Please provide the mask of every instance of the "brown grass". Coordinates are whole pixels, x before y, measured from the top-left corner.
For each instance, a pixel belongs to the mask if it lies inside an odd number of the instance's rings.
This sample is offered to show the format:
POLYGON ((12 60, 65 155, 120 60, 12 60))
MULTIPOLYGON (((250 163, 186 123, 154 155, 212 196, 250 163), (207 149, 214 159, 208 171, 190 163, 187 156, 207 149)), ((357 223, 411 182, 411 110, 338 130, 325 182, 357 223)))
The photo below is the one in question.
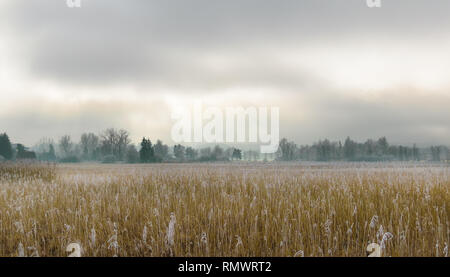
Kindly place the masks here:
POLYGON ((289 164, 269 165, 236 164, 132 165, 67 165, 61 166, 39 165, 4 165, 0 166, 0 256, 17 256, 21 244, 25 255, 66 256, 65 247, 72 242, 77 242, 82 246, 84 256, 291 256, 302 253, 306 256, 366 256, 366 247, 371 241, 384 245, 383 256, 445 256, 449 242, 450 186, 448 166, 422 166, 394 164, 353 165, 345 164, 310 166, 289 164), (168 233, 172 213, 173 238, 168 233))

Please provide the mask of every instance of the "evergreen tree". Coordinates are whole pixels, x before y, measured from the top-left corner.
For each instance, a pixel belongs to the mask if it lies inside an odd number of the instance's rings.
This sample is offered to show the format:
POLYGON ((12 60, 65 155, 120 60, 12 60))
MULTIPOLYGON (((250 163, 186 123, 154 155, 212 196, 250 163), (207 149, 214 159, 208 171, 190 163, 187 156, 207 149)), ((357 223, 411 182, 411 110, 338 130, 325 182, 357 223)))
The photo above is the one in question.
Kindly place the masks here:
POLYGON ((11 160, 13 156, 13 152, 12 147, 8 136, 5 132, 4 134, 0 134, 0 155, 4 157, 5 159, 10 160, 11 160))
POLYGON ((151 143, 150 139, 147 139, 144 137, 141 143, 141 148, 139 152, 140 161, 143 163, 147 163, 154 162, 154 150, 151 143))
POLYGON ((175 156, 178 161, 184 161, 185 155, 185 147, 179 144, 174 146, 173 151, 175 156))
POLYGON ((356 156, 357 145, 356 142, 353 141, 349 138, 351 137, 347 137, 344 144, 344 154, 346 159, 349 160, 354 160, 356 156))
POLYGON ((169 148, 167 145, 163 144, 161 140, 157 140, 157 142, 154 146, 153 145, 155 158, 157 162, 160 162, 167 159, 169 148))
POLYGON ((242 158, 242 151, 238 149, 234 148, 233 150, 232 157, 233 161, 234 159, 241 160, 242 158))
POLYGON ((55 150, 53 144, 51 144, 49 145, 48 160, 52 161, 56 160, 55 150))

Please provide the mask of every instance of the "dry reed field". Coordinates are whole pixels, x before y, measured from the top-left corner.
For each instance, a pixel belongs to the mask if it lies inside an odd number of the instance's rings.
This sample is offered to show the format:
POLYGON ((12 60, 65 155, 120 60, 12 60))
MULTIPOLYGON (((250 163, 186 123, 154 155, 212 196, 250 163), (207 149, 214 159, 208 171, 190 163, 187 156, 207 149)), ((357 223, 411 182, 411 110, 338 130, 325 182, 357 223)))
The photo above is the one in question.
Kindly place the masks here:
POLYGON ((381 246, 381 256, 448 256, 450 201, 449 165, 389 164, 230 164, 97 165, 93 164, 63 165, 29 164, 0 164, 0 256, 67 256, 66 248, 69 243, 81 244, 83 256, 334 256, 367 256, 367 246, 374 242, 381 246))

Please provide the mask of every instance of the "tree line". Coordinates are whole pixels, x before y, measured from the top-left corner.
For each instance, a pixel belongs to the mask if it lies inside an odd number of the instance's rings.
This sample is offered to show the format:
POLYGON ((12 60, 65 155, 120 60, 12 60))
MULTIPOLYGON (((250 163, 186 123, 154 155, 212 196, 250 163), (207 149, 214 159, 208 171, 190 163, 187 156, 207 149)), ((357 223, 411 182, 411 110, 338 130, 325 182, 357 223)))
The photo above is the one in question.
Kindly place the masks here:
POLYGON ((414 144, 412 147, 399 145, 390 145, 385 137, 382 137, 377 140, 369 139, 363 143, 359 143, 347 137, 343 144, 341 141, 333 142, 327 139, 318 141, 312 145, 304 145, 298 146, 293 142, 291 142, 284 138, 280 141, 279 150, 281 152, 280 159, 286 161, 298 160, 309 161, 420 161, 424 160, 431 161, 450 161, 450 152, 448 147, 444 146, 432 146, 429 148, 419 148, 414 144))
POLYGON ((228 161, 235 160, 258 161, 268 160, 287 161, 417 161, 423 160, 438 161, 450 161, 450 152, 447 146, 434 146, 427 148, 419 148, 415 146, 390 145, 385 137, 375 140, 369 139, 363 143, 359 143, 348 137, 343 143, 341 141, 333 142, 327 139, 318 141, 312 145, 298 145, 284 138, 280 141, 278 151, 273 154, 260 154, 259 151, 251 150, 244 151, 234 147, 224 147, 220 146, 196 148, 179 144, 170 147, 158 139, 155 144, 148 138, 144 137, 138 146, 131 143, 129 132, 123 129, 118 130, 113 128, 109 128, 97 135, 93 133, 83 133, 78 142, 74 142, 70 135, 64 135, 56 142, 48 138, 41 139, 37 144, 30 148, 20 144, 12 144, 6 133, 0 134, 0 160, 34 159, 52 162, 74 162, 91 161, 107 163, 121 162, 126 163, 194 162, 228 161))
POLYGON ((78 142, 75 142, 70 135, 63 135, 56 143, 53 139, 43 138, 35 145, 31 147, 26 147, 21 144, 12 144, 6 133, 0 135, 0 160, 34 159, 43 161, 67 163, 73 163, 87 161, 110 163, 120 162, 131 163, 153 163, 168 162, 221 161, 238 160, 242 159, 242 150, 235 148, 229 148, 225 149, 218 145, 214 147, 206 147, 199 149, 188 147, 178 144, 170 147, 158 139, 155 144, 148 138, 144 137, 138 146, 131 143, 129 132, 123 129, 118 130, 113 128, 109 128, 97 135, 93 133, 83 133, 78 142))

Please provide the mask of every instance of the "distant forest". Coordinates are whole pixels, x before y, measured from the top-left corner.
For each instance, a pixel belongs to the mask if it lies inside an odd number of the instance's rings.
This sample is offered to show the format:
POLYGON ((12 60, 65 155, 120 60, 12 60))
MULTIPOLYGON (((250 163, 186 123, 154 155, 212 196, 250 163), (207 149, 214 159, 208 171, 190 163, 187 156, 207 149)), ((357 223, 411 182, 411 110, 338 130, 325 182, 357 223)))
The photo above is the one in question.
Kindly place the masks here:
POLYGON ((450 161, 450 149, 445 146, 433 146, 426 148, 419 148, 415 146, 390 145, 385 137, 374 140, 370 139, 363 143, 357 142, 348 137, 344 142, 333 142, 327 139, 319 141, 311 145, 297 145, 284 138, 280 141, 278 151, 273 154, 261 154, 257 151, 253 150, 244 151, 234 147, 225 147, 218 145, 211 147, 194 148, 178 144, 170 147, 158 139, 155 144, 149 139, 144 137, 138 147, 131 143, 128 131, 110 128, 97 135, 93 133, 85 133, 81 135, 79 142, 74 142, 69 135, 62 136, 57 142, 47 138, 42 138, 35 146, 27 147, 19 143, 13 144, 6 133, 0 134, 0 161, 13 160, 36 160, 52 162, 71 163, 87 161, 109 163, 150 163, 173 162, 205 162, 243 160, 248 161, 379 161, 450 161))

